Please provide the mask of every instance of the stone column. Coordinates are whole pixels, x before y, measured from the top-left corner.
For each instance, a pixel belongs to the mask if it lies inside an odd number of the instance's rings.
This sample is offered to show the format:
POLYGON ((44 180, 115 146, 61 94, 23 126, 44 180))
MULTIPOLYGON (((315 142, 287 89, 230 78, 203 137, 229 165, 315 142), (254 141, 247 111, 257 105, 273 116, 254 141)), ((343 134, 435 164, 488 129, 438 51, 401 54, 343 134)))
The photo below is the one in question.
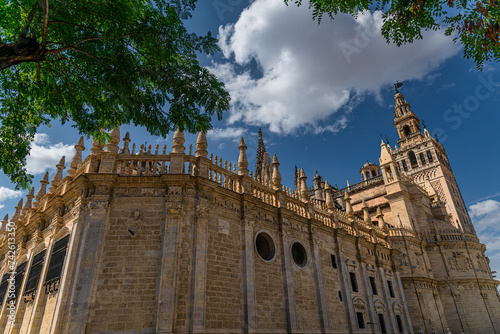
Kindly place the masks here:
POLYGON ((318 233, 317 228, 310 226, 310 233, 311 237, 310 239, 310 243, 312 259, 312 266, 311 266, 316 288, 317 306, 318 304, 319 315, 321 330, 324 333, 330 332, 330 326, 328 313, 326 293, 324 287, 322 276, 322 270, 320 249, 322 248, 322 242, 318 233))
POLYGON ((293 332, 297 331, 298 327, 296 309, 295 287, 294 286, 292 263, 290 248, 291 234, 288 221, 286 218, 281 218, 281 245, 283 273, 285 286, 285 298, 287 321, 287 328, 288 332, 293 332))
POLYGON ((66 333, 81 333, 86 331, 86 321, 88 317, 88 312, 91 305, 92 293, 92 289, 96 280, 96 274, 97 264, 99 257, 99 249, 102 249, 102 242, 106 235, 102 232, 105 220, 108 219, 108 195, 94 195, 88 206, 88 213, 84 220, 84 227, 78 245, 77 255, 78 261, 75 265, 75 283, 73 287, 73 293, 69 307, 68 322, 64 331, 66 333))
POLYGON ((257 316, 256 312, 257 308, 257 302, 255 280, 255 271, 254 244, 254 231, 255 223, 253 220, 243 219, 244 247, 242 254, 244 266, 244 295, 246 308, 245 320, 246 325, 245 332, 252 332, 257 330, 257 316))
POLYGON ((159 283, 157 293, 156 324, 156 333, 172 333, 174 326, 175 305, 176 283, 176 275, 178 252, 180 223, 182 219, 182 203, 179 201, 172 201, 167 198, 173 196, 167 196, 166 203, 166 216, 165 227, 163 231, 162 253, 159 283))
POLYGON ((192 286, 191 284, 193 300, 191 307, 193 316, 191 327, 194 332, 205 330, 206 292, 207 266, 208 231, 208 220, 209 210, 207 207, 199 206, 198 211, 198 218, 196 224, 195 248, 194 253, 195 265, 192 272, 192 286))

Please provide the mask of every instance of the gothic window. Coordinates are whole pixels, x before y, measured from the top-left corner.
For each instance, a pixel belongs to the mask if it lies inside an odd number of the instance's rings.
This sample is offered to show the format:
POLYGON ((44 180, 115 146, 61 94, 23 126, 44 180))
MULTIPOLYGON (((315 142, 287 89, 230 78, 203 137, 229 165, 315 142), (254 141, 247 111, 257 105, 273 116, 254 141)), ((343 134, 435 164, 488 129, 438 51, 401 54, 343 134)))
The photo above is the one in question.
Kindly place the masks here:
POLYGON ((375 277, 369 277, 369 279, 372 290, 373 295, 378 295, 377 287, 376 284, 375 277))
POLYGON ((378 316, 379 320, 380 328, 382 334, 386 334, 387 332, 386 328, 384 315, 379 313, 378 316))
POLYGON ((399 333, 404 333, 402 320, 400 315, 398 314, 397 313, 396 317, 399 333))
POLYGON ((403 128, 403 132, 405 137, 408 136, 412 135, 411 134, 411 130, 409 126, 410 125, 405 125, 403 128))
POLYGON ((9 281, 8 280, 11 274, 9 271, 8 273, 4 274, 1 281, 0 286, 0 305, 2 304, 5 294, 6 293, 9 281))
POLYGON ((426 162, 425 157, 423 153, 420 153, 420 158, 422 166, 426 165, 426 162))
POLYGON ((360 329, 364 329, 365 328, 365 324, 363 314, 363 312, 356 312, 357 320, 358 324, 358 328, 360 329))
POLYGON ((19 291, 25 272, 27 262, 26 261, 17 266, 16 270, 16 274, 14 278, 14 293, 8 293, 8 301, 12 300, 17 299, 17 298, 19 291))
POLYGON ((427 157, 429 161, 429 163, 432 163, 433 161, 433 157, 431 151, 429 151, 431 150, 427 151, 427 157))
POLYGON ((392 281, 388 280, 387 282, 390 296, 391 298, 395 298, 395 295, 393 287, 392 281))
POLYGON ((67 250, 67 246, 69 239, 69 234, 55 243, 53 248, 47 273, 44 285, 46 285, 60 278, 67 250))
POLYGON ((352 272, 350 272, 349 275, 350 275, 351 287, 353 292, 359 292, 358 284, 357 283, 356 274, 352 272))
POLYGON ((410 162, 412 168, 418 168, 418 162, 415 155, 413 151, 410 151, 408 154, 408 155, 410 162))
POLYGON ((40 275, 44 260, 45 253, 45 249, 44 249, 36 255, 35 256, 29 271, 29 275, 28 278, 24 292, 24 295, 35 292, 37 287, 40 275))

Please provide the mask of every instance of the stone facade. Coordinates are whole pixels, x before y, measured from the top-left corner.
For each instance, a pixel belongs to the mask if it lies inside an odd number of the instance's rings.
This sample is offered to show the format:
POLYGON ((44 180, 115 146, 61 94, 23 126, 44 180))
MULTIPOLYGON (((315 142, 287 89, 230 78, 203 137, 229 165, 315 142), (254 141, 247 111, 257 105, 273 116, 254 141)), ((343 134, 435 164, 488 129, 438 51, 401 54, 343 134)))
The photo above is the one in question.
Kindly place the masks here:
POLYGON ((418 333, 421 327, 425 333, 444 333, 448 327, 454 333, 500 333, 500 304, 496 281, 492 277, 484 247, 475 234, 460 196, 442 147, 426 131, 420 134, 419 121, 400 94, 396 96, 395 124, 401 137, 400 147, 393 150, 382 142, 380 164, 365 164, 361 169, 363 181, 345 189, 333 188, 317 174, 314 178, 314 188, 309 188, 303 170, 297 170, 294 189, 282 186, 277 156, 271 158, 260 141, 256 176, 249 172, 244 140, 240 142, 238 163, 233 164, 208 154, 205 134, 199 133, 195 154, 185 152, 183 133, 176 131, 171 152, 166 147, 129 147, 129 134, 125 135, 121 149, 119 129, 111 131, 112 140, 104 146, 95 141, 87 158, 82 162, 83 140, 78 143, 67 176, 63 178, 64 159, 60 162, 48 189, 48 174, 44 178, 36 195, 31 191, 24 204, 20 202, 13 217, 2 222, 0 241, 1 306, 0 313, 0 333, 418 333), (416 164, 412 156, 405 169, 401 162, 409 151, 420 153, 416 146, 443 150, 435 161, 416 164), (9 278, 12 271, 17 271, 11 290, 9 278), (408 146, 410 136, 415 146, 408 146))

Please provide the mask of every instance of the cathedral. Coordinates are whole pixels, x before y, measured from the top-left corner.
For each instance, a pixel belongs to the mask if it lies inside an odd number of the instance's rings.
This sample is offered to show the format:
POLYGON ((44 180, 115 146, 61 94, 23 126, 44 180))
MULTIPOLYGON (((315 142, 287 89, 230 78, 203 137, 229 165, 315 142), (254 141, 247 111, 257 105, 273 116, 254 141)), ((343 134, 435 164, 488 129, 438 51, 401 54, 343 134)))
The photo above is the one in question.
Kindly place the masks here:
POLYGON ((367 162, 360 167, 361 181, 340 190, 316 173, 309 184, 303 169, 296 167, 294 187, 283 186, 277 156, 267 152, 260 132, 255 171, 250 171, 244 139, 240 139, 238 161, 233 163, 208 153, 206 134, 200 132, 194 149, 186 150, 184 134, 176 130, 171 147, 132 145, 129 132, 121 138, 119 129, 112 129, 107 144, 94 141, 85 160, 83 137, 77 144, 66 175, 64 156, 50 181, 46 173, 35 195, 35 188, 18 204, 14 215, 3 219, 0 230, 0 334, 37 333, 140 334, 155 333, 331 333, 500 334, 500 297, 485 252, 485 247, 477 237, 456 182, 444 147, 420 125, 420 120, 400 93, 395 92, 394 125, 400 138, 394 148, 381 141, 379 163, 367 162))

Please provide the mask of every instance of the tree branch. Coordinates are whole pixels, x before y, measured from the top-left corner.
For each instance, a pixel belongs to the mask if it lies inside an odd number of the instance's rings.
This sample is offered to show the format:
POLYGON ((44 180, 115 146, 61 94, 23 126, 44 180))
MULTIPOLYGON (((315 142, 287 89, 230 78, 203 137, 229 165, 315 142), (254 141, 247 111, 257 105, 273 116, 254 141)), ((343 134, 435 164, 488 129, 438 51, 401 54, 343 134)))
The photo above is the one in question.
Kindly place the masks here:
POLYGON ((36 8, 37 7, 33 8, 29 14, 25 24, 19 36, 22 37, 26 37, 26 35, 28 31, 32 21, 36 12, 36 8))
POLYGON ((44 49, 46 45, 48 25, 49 11, 49 1, 47 0, 45 2, 45 14, 43 30, 42 39, 41 48, 44 49))

